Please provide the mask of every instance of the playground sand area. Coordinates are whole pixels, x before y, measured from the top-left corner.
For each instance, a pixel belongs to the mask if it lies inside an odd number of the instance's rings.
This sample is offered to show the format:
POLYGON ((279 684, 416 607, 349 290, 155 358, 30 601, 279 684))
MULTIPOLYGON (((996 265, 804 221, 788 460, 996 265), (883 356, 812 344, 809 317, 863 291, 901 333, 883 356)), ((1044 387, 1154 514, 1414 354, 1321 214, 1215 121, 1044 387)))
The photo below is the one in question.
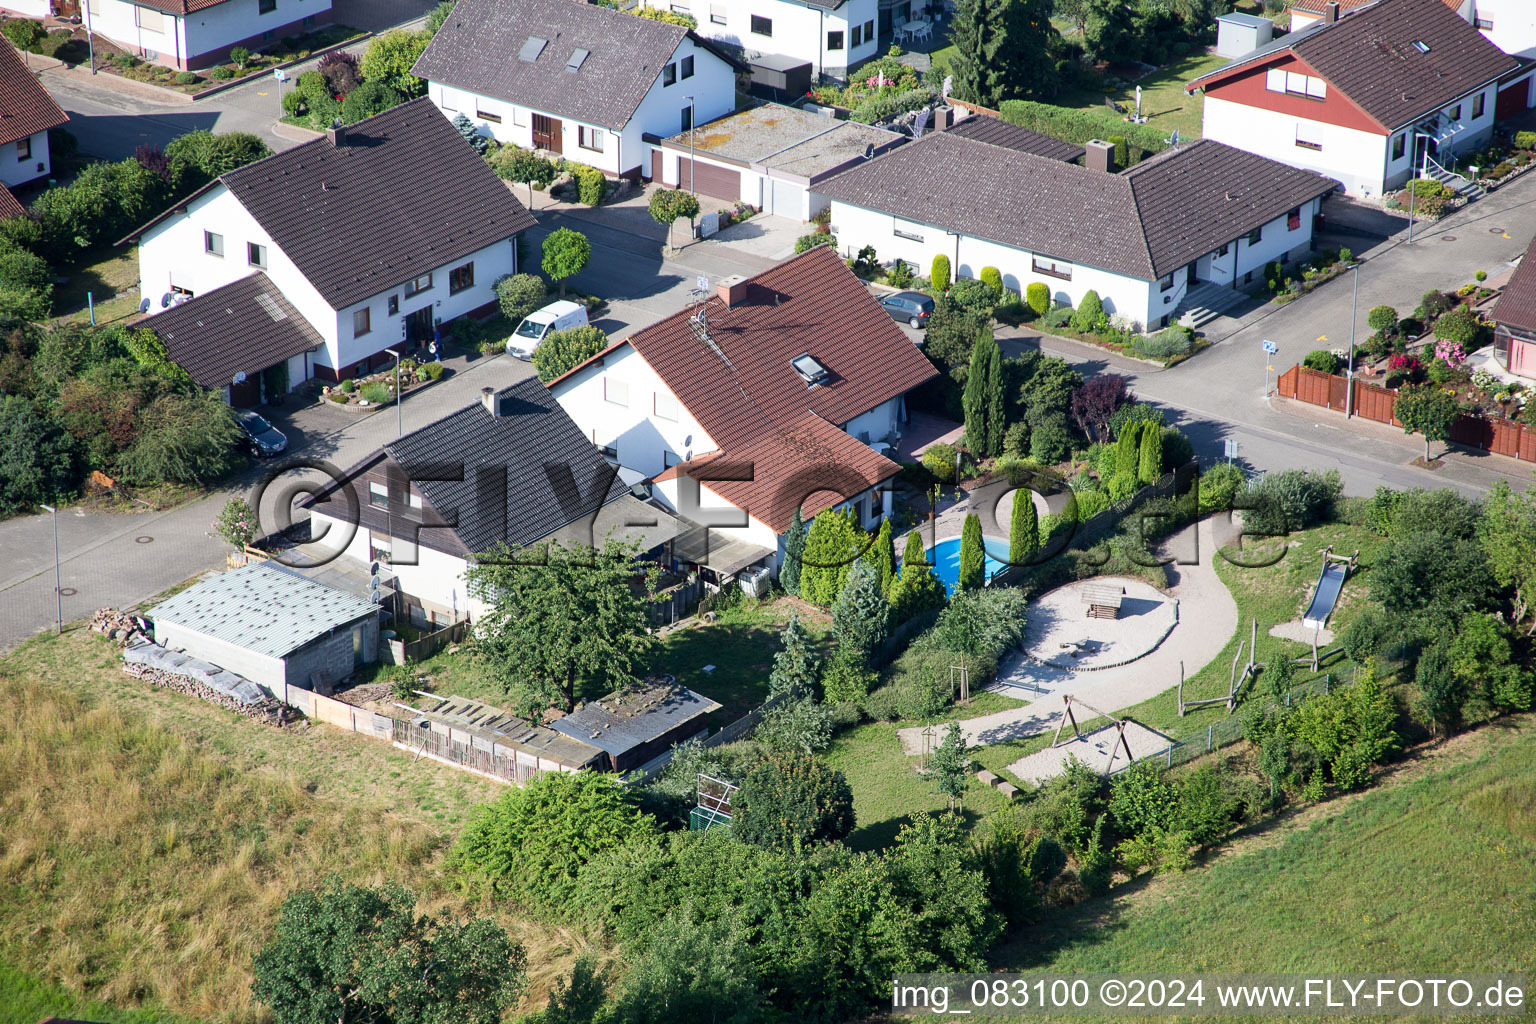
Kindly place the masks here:
POLYGON ((1023 646, 1029 657, 1042 664, 1070 671, 1088 671, 1126 664, 1150 653, 1167 637, 1178 621, 1178 602, 1144 581, 1128 577, 1103 577, 1062 586, 1042 596, 1030 607, 1023 646), (1107 589, 1122 592, 1118 618, 1090 618, 1085 596, 1107 589))
MULTIPOLYGON (((1022 781, 1038 785, 1065 772, 1069 757, 1073 756, 1101 775, 1124 768, 1129 763, 1125 748, 1119 741, 1121 731, 1119 726, 1111 724, 1079 737, 1064 739, 1061 746, 1049 747, 1026 756, 1007 766, 1007 770, 1022 781)), ((1136 722, 1124 720, 1124 737, 1133 759, 1138 760, 1166 749, 1172 742, 1170 738, 1136 722)))

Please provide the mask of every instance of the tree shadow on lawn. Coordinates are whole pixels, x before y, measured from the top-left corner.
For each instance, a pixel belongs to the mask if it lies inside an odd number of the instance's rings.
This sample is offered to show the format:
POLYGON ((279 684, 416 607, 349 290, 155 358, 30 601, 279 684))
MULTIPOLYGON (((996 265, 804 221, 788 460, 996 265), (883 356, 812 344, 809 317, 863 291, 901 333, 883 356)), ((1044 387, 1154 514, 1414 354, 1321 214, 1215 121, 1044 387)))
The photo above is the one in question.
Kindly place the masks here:
MULTIPOLYGON (((901 829, 912 822, 913 814, 905 814, 859 826, 847 837, 846 842, 851 849, 863 852, 871 852, 892 847, 901 829)), ((970 830, 981 821, 984 815, 968 807, 960 812, 966 829, 970 830)), ((941 809, 929 812, 935 815, 946 813, 941 809)))
POLYGON ((721 703, 723 707, 722 721, 730 722, 745 714, 764 700, 768 693, 768 679, 780 632, 778 627, 750 624, 718 624, 681 630, 668 636, 656 664, 657 670, 674 674, 681 684, 721 703), (715 665, 714 672, 704 673, 703 666, 715 665))

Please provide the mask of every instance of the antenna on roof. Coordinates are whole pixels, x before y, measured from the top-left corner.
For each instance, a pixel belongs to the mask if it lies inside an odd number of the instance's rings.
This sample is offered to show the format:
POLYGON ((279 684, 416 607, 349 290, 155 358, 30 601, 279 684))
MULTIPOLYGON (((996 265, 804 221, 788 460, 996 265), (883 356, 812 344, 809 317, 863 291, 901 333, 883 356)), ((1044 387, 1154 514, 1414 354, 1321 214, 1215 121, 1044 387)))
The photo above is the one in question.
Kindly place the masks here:
POLYGON ((874 145, 870 143, 866 145, 863 155, 863 159, 868 160, 873 158, 874 152, 874 145))

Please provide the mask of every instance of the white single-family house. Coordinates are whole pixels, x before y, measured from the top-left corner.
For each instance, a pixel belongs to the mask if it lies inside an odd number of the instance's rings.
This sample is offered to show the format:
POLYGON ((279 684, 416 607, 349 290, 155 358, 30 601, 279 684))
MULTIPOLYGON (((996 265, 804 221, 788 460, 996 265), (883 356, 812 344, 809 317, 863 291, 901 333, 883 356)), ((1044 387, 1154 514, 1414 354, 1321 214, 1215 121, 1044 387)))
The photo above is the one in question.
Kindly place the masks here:
POLYGON ((810 64, 812 75, 844 79, 852 68, 878 55, 879 0, 670 0, 667 6, 674 11, 691 15, 697 21, 697 33, 722 45, 748 63, 769 55, 810 64))
MULTIPOLYGON (((45 89, 8 40, 0 40, 0 189, 21 185, 49 175, 52 170, 47 131, 68 122, 69 118, 45 89)), ((16 204, 13 196, 9 203, 0 197, 0 216, 14 214, 16 204)))
POLYGON ((997 267, 1007 288, 1022 294, 1036 281, 1047 285, 1056 303, 1077 305, 1091 288, 1106 307, 1152 330, 1254 278, 1269 261, 1284 261, 1311 248, 1314 218, 1324 195, 1338 186, 1330 179, 1207 140, 1180 145, 1115 174, 1109 167, 1113 146, 1090 142, 1086 167, 979 140, 951 130, 931 134, 830 179, 820 188, 831 200, 831 227, 847 255, 872 245, 882 263, 900 259, 925 272, 939 254, 947 257, 957 277, 978 278, 983 267, 997 267))
MULTIPOLYGON (((385 349, 426 344, 441 323, 493 308, 495 280, 516 271, 516 236, 535 222, 509 189, 425 97, 222 175, 128 236, 139 241, 140 289, 151 309, 197 300, 258 273, 318 335, 319 346, 307 354, 302 376, 289 374, 290 385, 312 376, 338 381, 389 362, 385 349)), ((181 345, 202 345, 181 322, 181 345)), ((222 306, 205 301, 215 321, 222 306)), ((241 367, 249 377, 263 366, 241 367)))
POLYGON ((654 497, 712 534, 710 550, 690 559, 722 578, 758 563, 778 567, 782 538, 798 505, 807 519, 828 507, 856 509, 860 523, 872 528, 891 511, 888 484, 899 468, 880 451, 903 430, 906 393, 934 377, 937 372, 831 248, 821 245, 750 278, 732 277, 719 281, 716 294, 633 334, 549 384, 553 395, 594 445, 632 477, 652 480, 654 497))
POLYGON ((332 484, 303 503, 309 512, 312 544, 302 550, 316 558, 335 558, 365 576, 379 575, 381 593, 398 619, 418 626, 441 625, 479 616, 483 605, 466 590, 466 569, 479 556, 495 555, 504 547, 534 559, 529 550, 547 542, 601 546, 612 533, 636 542, 645 555, 666 559, 671 540, 688 527, 662 509, 635 497, 535 376, 499 391, 484 387, 481 399, 384 445, 344 472, 344 482, 332 484))
MULTIPOLYGON (((1506 53, 1523 58, 1536 57, 1536 6, 1526 0, 1441 0, 1444 4, 1506 53)), ((1328 0, 1290 0, 1290 27, 1292 32, 1325 23, 1329 15, 1328 0)), ((1381 0, 1331 0, 1338 4, 1338 13, 1345 14, 1381 0)))
POLYGON ((1499 49, 1441 0, 1380 0, 1341 14, 1337 3, 1327 6, 1321 22, 1291 33, 1192 80, 1185 89, 1204 92, 1203 137, 1335 178, 1350 192, 1373 197, 1403 185, 1411 176, 1429 173, 1486 144, 1496 123, 1530 107, 1536 72, 1499 49))
POLYGON ((412 70, 428 82, 428 97, 450 119, 461 113, 498 141, 551 152, 595 167, 612 176, 641 177, 648 147, 643 136, 667 137, 735 108, 735 64, 716 46, 684 27, 573 0, 460 0, 412 70))
POLYGON ((0 10, 38 19, 51 14, 79 14, 85 27, 138 58, 182 70, 195 70, 228 61, 231 50, 239 46, 256 53, 287 37, 298 37, 332 22, 331 0, 77 0, 67 13, 57 0, 3 0, 0 10))

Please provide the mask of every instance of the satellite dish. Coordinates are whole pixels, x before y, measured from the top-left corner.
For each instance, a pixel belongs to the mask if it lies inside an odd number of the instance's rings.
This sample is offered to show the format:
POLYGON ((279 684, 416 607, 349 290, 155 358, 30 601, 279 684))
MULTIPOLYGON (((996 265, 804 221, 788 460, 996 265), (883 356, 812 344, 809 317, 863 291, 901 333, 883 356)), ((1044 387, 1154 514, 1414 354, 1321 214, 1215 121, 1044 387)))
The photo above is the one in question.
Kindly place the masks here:
POLYGON ((162 308, 168 308, 171 304, 173 298, 172 293, 168 292, 161 296, 160 304, 162 308))
POLYGON ((140 303, 138 309, 141 314, 146 313, 150 310, 152 303, 149 298, 145 298, 140 303))
POLYGON ((1168 145, 1177 146, 1180 140, 1179 130, 1175 127, 1172 131, 1171 136, 1165 141, 1168 145))
POLYGON ((244 383, 248 377, 244 371, 237 371, 232 377, 233 384, 238 385, 244 383))
POLYGON ((376 571, 371 577, 370 582, 370 587, 374 589, 378 588, 381 582, 380 577, 376 571))
POLYGON ((692 440, 691 435, 687 435, 684 439, 684 443, 685 447, 690 447, 692 440))
POLYGON ((692 455, 691 449, 686 451, 684 457, 685 461, 691 461, 692 455))
POLYGON ((381 563, 376 560, 371 563, 370 573, 375 579, 380 575, 381 569, 381 563))

